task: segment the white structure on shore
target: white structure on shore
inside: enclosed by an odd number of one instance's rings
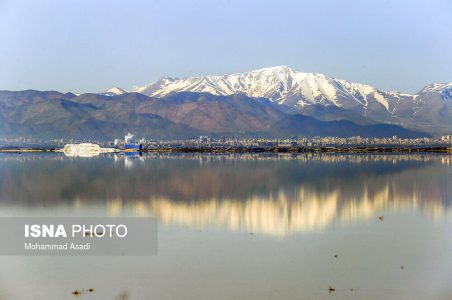
[[[452,141],[452,135],[444,135],[446,136],[442,136],[441,139],[443,141]]]
[[[79,144],[66,144],[63,149],[64,155],[68,156],[89,157],[96,156],[102,153],[105,153],[116,152],[116,149],[112,148],[101,148],[98,144],[88,143],[81,143]]]

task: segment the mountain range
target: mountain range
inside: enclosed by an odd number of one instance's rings
[[[265,98],[284,107],[290,108],[302,112],[312,110],[312,105],[341,108],[377,122],[395,124],[415,130],[425,131],[435,135],[452,132],[452,83],[435,83],[425,87],[415,94],[385,91],[365,84],[355,83],[317,73],[305,73],[294,70],[286,66],[266,68],[243,73],[230,74],[221,76],[206,76],[183,78],[182,79],[165,77],[148,85],[131,89],[132,92],[137,92],[153,97],[161,97],[180,92],[204,92],[221,96],[240,94],[255,98]],[[121,93],[126,92],[122,88]]]
[[[134,132],[140,137],[160,139],[192,138],[200,135],[269,137],[340,136],[388,137],[395,135],[402,137],[421,137],[452,132],[452,84],[431,84],[414,95],[395,92],[388,92],[363,84],[353,83],[316,73],[304,73],[295,71],[288,67],[273,67],[242,73],[219,76],[208,76],[184,78],[163,78],[152,84],[127,90],[118,86],[103,93],[90,93],[80,94],[30,90],[22,91],[0,91],[0,136],[10,137],[75,138],[100,138],[109,139],[121,136],[127,132]]]

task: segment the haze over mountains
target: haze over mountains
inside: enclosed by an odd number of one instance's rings
[[[263,137],[340,136],[388,137],[395,135],[402,137],[419,137],[452,132],[452,84],[431,84],[414,95],[395,92],[386,92],[370,86],[333,78],[322,74],[297,72],[288,67],[272,67],[249,72],[217,76],[205,76],[180,79],[163,78],[154,83],[128,91],[122,88],[115,87],[101,94],[92,93],[77,95],[71,93],[45,92],[31,90],[14,92],[0,90],[0,135],[8,137],[22,136],[52,138],[56,137],[99,138],[109,139],[122,136],[126,131],[134,132],[140,137],[160,139],[167,138],[190,138],[205,134],[221,136],[229,135]]]

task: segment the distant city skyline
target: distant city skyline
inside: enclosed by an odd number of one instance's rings
[[[235,0],[213,1],[202,0],[198,1],[49,1],[0,0],[0,90],[19,90],[30,89],[81,92],[100,92],[115,86],[126,88],[148,84],[163,76],[180,77],[234,73],[286,64],[297,71],[322,73],[333,77],[371,85],[381,89],[413,93],[432,82],[452,82],[452,21],[450,17],[452,2],[444,0],[430,1],[309,1],[239,1]]]

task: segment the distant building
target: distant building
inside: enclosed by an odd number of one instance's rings
[[[210,143],[210,138],[207,136],[199,136],[199,143],[202,144],[206,144]]]

